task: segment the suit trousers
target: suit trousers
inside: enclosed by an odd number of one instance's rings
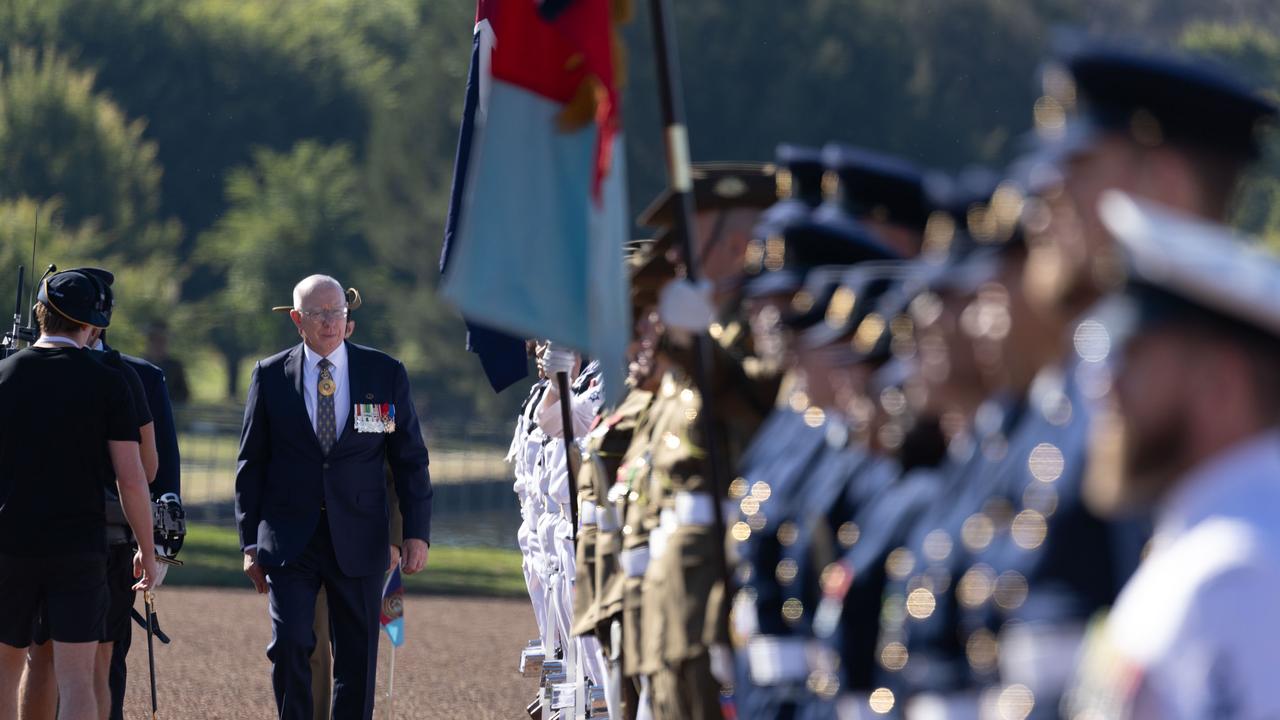
[[[311,658],[318,642],[313,629],[318,592],[324,589],[329,608],[333,663],[332,714],[334,718],[371,720],[374,706],[380,601],[382,578],[381,573],[363,577],[347,577],[339,568],[327,519],[323,512],[318,526],[307,546],[299,556],[285,565],[266,569],[273,637],[266,654],[273,664],[272,681],[279,718],[291,720],[313,720],[313,706]]]
[[[314,624],[314,630],[317,640],[317,644],[311,658],[313,709],[313,720],[329,720],[332,700],[332,660],[328,603],[322,586],[317,595]]]

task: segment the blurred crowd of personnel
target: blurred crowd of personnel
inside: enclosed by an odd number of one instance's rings
[[[564,582],[573,616],[558,622],[583,639],[613,718],[1256,718],[1280,716],[1280,614],[1280,264],[1256,242],[1224,226],[1240,177],[1256,161],[1277,107],[1217,65],[1096,44],[1077,47],[1046,64],[1025,156],[1002,172],[977,167],[949,176],[860,148],[780,146],[775,164],[709,163],[694,166],[696,284],[669,232],[679,203],[663,194],[639,220],[661,231],[629,255],[635,324],[628,389],[597,417],[599,381],[581,375],[572,406],[583,462],[576,474],[580,511],[576,542],[569,538],[562,454],[525,464],[518,475],[525,511],[560,529],[531,535],[558,546],[557,580],[522,533],[531,597],[544,604],[540,581]],[[560,431],[553,384],[541,380],[529,396],[516,437],[541,448]],[[714,340],[707,386],[698,386],[697,334]],[[544,631],[548,658],[567,641]]]

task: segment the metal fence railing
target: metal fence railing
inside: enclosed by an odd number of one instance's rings
[[[439,423],[423,427],[431,460],[430,471],[435,490],[433,514],[433,542],[513,547],[520,514],[511,487],[510,470],[504,460],[512,428],[494,424]],[[229,526],[234,524],[234,485],[242,410],[233,406],[196,406],[176,409],[182,472],[183,502],[191,521]]]

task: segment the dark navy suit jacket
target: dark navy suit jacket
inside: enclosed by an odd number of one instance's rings
[[[389,563],[388,490],[383,467],[390,466],[404,526],[404,537],[429,540],[432,495],[427,455],[403,363],[379,351],[347,342],[350,397],[353,404],[394,403],[395,427],[391,433],[355,432],[353,410],[328,456],[324,456],[304,403],[302,343],[256,364],[247,398],[236,480],[236,513],[242,547],[258,545],[258,562],[266,568],[283,566],[299,556],[315,532],[324,505],[338,562],[343,574],[354,577],[384,573]]]
[[[122,360],[136,371],[141,381],[147,397],[147,402],[152,416],[159,463],[156,476],[150,487],[151,494],[155,499],[166,493],[181,495],[179,447],[174,417],[164,373],[159,367],[141,358],[121,354]]]

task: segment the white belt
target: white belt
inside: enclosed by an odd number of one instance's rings
[[[869,705],[869,694],[864,692],[848,693],[839,695],[836,700],[836,717],[840,720],[866,720],[870,718],[883,717],[883,715],[874,712]]]
[[[757,604],[753,595],[747,591],[738,591],[733,604],[732,616],[734,632],[741,638],[751,638],[759,631]]]
[[[977,693],[967,692],[963,693],[924,693],[911,698],[904,705],[905,716],[913,720],[975,720],[979,717],[980,699]]]
[[[1028,686],[1036,695],[1061,693],[1070,683],[1086,628],[1078,623],[1052,623],[1029,622],[1007,625],[1000,635],[1000,678],[1006,684],[1020,683]]]
[[[809,676],[809,666],[805,639],[773,636],[756,636],[748,642],[747,651],[751,676],[754,683],[761,686],[770,686],[793,682],[804,682]]]
[[[597,525],[597,507],[593,502],[586,500],[582,500],[579,516],[580,525],[584,527]]]
[[[679,526],[678,517],[674,510],[668,508],[661,510],[658,526],[651,531],[649,537],[649,544],[652,560],[659,560],[664,556],[668,541],[671,535]]]
[[[708,527],[712,525],[714,520],[714,500],[709,493],[680,491],[675,494],[675,514],[679,525],[686,526]]]
[[[601,532],[614,532],[618,531],[621,525],[618,518],[616,506],[609,504],[610,505],[601,506],[597,515],[597,520],[598,526]]]
[[[650,561],[650,550],[648,546],[640,546],[622,550],[619,556],[619,563],[626,577],[631,578],[640,577],[644,575]]]

